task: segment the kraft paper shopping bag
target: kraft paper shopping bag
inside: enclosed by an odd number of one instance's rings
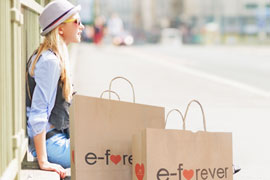
[[[204,119],[204,131],[193,132],[184,130],[165,130],[148,128],[133,136],[132,152],[133,154],[133,180],[169,180],[167,179],[176,180],[232,180],[232,133],[216,132],[206,132],[205,117]],[[183,119],[185,123],[188,107]],[[199,101],[191,101],[195,103]],[[189,107],[191,103],[187,106]]]
[[[164,108],[142,104],[132,103],[99,98],[76,95],[74,98],[71,113],[71,152],[72,156],[71,161],[72,180],[127,180],[132,179],[132,164],[133,160],[131,151],[132,135],[148,127],[157,128],[165,128],[164,112]],[[107,92],[112,93],[110,84],[110,88]]]

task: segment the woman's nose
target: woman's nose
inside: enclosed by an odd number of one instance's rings
[[[80,28],[82,31],[85,27],[81,22],[80,27]]]

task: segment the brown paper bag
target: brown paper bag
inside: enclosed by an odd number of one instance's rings
[[[204,125],[205,131],[201,131],[194,133],[190,131],[182,130],[165,130],[148,128],[133,136],[132,150],[133,158],[133,180],[232,180],[232,133],[214,132],[206,132],[205,118],[204,121]],[[187,110],[184,117],[185,122]]]
[[[148,127],[159,128],[165,128],[164,113],[164,108],[140,104],[90,97],[76,95],[74,98],[71,113],[71,152],[72,156],[71,161],[71,172],[72,180],[127,180],[132,179],[132,155],[131,153],[132,135]],[[109,88],[108,92],[112,92]]]

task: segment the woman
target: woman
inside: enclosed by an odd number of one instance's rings
[[[50,3],[46,6],[40,16],[39,20],[42,31],[41,35],[45,36],[44,41],[33,54],[29,60],[27,67],[27,96],[26,100],[27,106],[27,129],[30,142],[29,148],[33,156],[37,157],[40,168],[44,170],[53,171],[57,172],[63,179],[66,175],[65,168],[70,167],[70,151],[69,128],[69,117],[68,110],[72,97],[72,88],[70,80],[67,45],[70,43],[80,43],[81,33],[84,27],[81,23],[79,13],[81,6],[74,6],[66,0],[58,0]]]

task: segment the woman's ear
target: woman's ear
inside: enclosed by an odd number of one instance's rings
[[[58,29],[59,34],[62,35],[64,34],[63,27],[60,26]]]

